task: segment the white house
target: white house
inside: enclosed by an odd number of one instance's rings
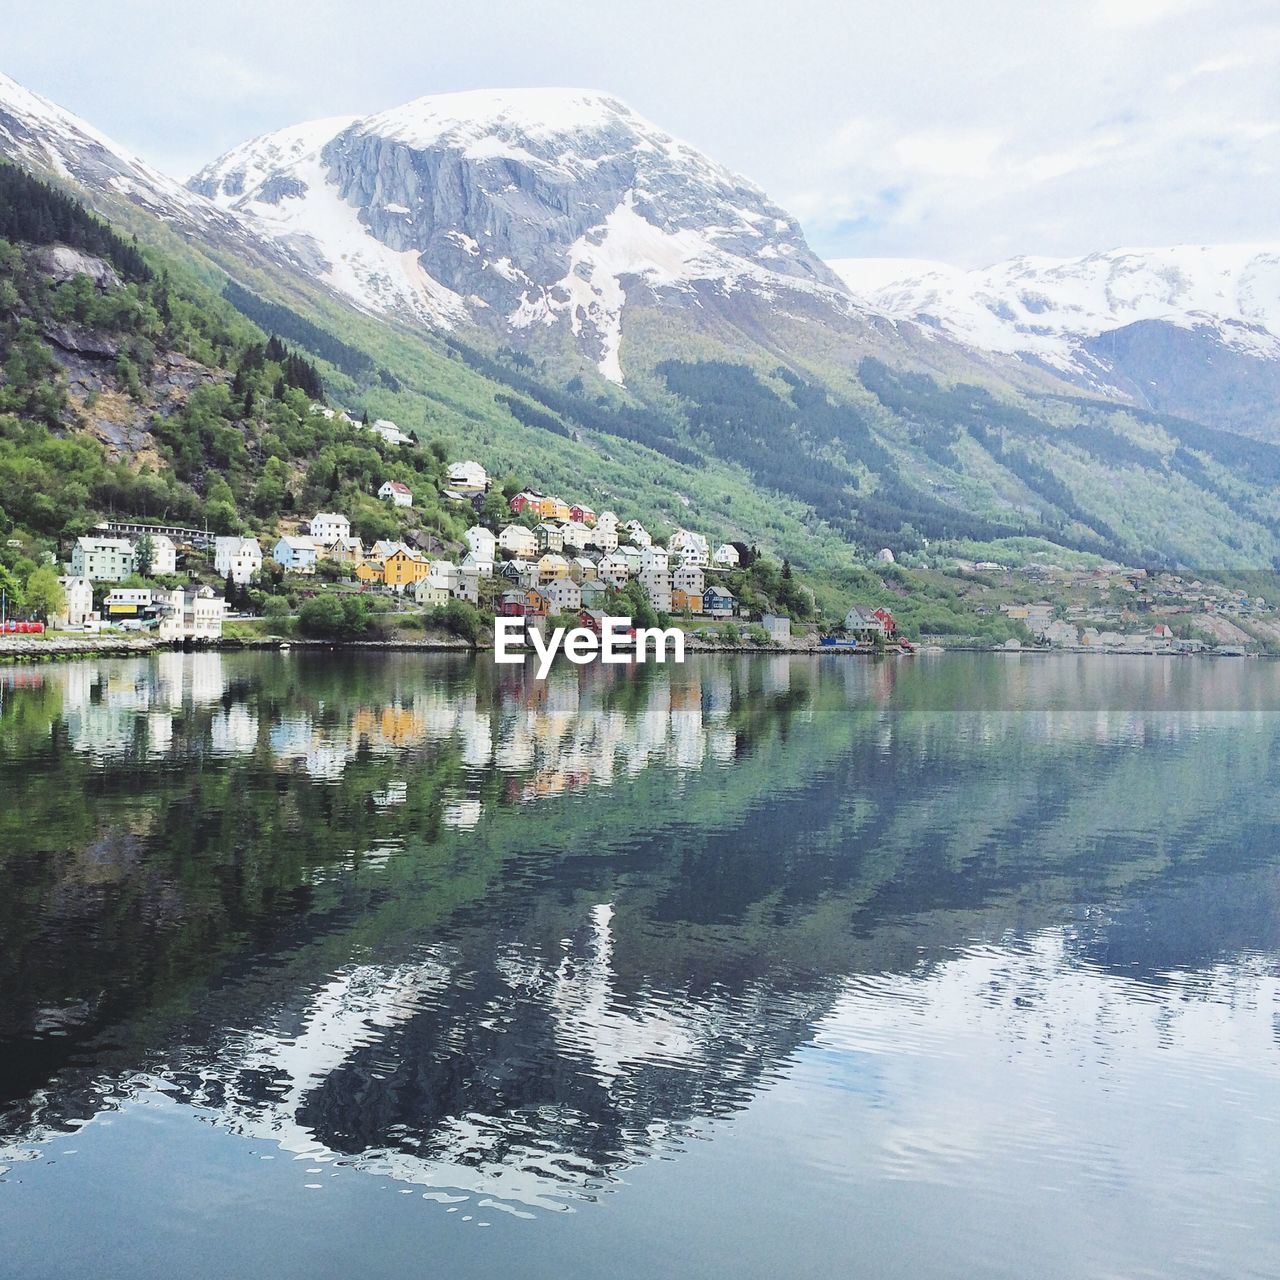
[[[552,612],[557,613],[573,612],[582,609],[582,594],[580,585],[569,578],[558,578],[541,589],[549,601]]]
[[[791,620],[787,616],[764,613],[761,618],[761,625],[773,643],[782,644],[788,644],[791,639]]]
[[[596,522],[596,530],[599,531],[602,527],[616,533],[618,526],[618,517],[611,509],[600,513]]]
[[[669,612],[672,604],[672,578],[669,572],[657,569],[641,570],[639,580],[654,608],[663,612]]]
[[[53,625],[60,628],[81,627],[93,614],[93,585],[88,577],[61,576],[58,580],[64,591],[65,605],[63,612],[50,620]]]
[[[350,536],[350,521],[346,516],[339,513],[319,512],[311,519],[309,527],[310,537],[320,544],[327,545]]]
[[[1051,645],[1061,647],[1072,647],[1078,645],[1080,641],[1080,633],[1074,625],[1061,620],[1054,620],[1045,627],[1042,634],[1044,639]]]
[[[215,540],[214,568],[216,573],[225,578],[229,575],[234,584],[245,585],[260,573],[263,558],[260,545],[256,538],[226,537],[219,536]]]
[[[150,575],[171,575],[176,573],[176,547],[171,538],[164,534],[150,535],[151,549]],[[137,549],[135,544],[135,559]]]
[[[436,560],[431,562],[429,576],[434,576],[447,585],[451,592],[456,587],[460,573],[459,566],[452,561],[444,560]]]
[[[585,523],[572,520],[563,526],[562,533],[562,544],[565,549],[584,550],[593,544],[594,540],[593,532]]]
[[[717,567],[729,569],[740,567],[740,557],[737,548],[727,542],[717,547],[712,557],[712,564]]]
[[[603,526],[598,522],[592,533],[592,544],[598,549],[607,553],[616,550],[618,545],[618,537],[616,525]]]
[[[710,558],[708,541],[704,535],[679,528],[668,541],[668,550],[673,557],[678,556],[682,562],[706,568]]]
[[[631,569],[626,559],[618,555],[607,555],[601,559],[597,566],[597,573],[600,580],[618,588],[625,586],[631,576]]]
[[[849,636],[857,638],[871,638],[887,634],[884,620],[876,615],[872,610],[855,605],[847,611],[843,627]]]
[[[537,553],[537,540],[532,530],[524,526],[512,524],[502,529],[497,537],[497,544],[506,554],[519,558],[531,558]]]
[[[117,587],[110,591],[104,599],[102,614],[106,621],[126,621],[139,619],[144,612],[150,610],[158,599],[166,598],[166,592],[155,592],[149,588],[133,588]]]
[[[72,552],[70,567],[70,576],[87,578],[93,581],[121,581],[134,573],[136,564],[135,549],[132,543],[123,539],[88,536],[78,537]]]
[[[414,438],[404,432],[392,421],[384,419],[377,419],[368,428],[388,443],[397,445],[414,444]]]
[[[480,493],[485,491],[488,485],[488,476],[483,466],[474,461],[468,460],[450,465],[447,470],[447,486],[465,493]]]
[[[496,555],[497,538],[490,530],[480,525],[475,525],[468,529],[464,536],[469,549],[478,561],[487,561],[492,563]]]
[[[161,638],[175,640],[215,640],[221,638],[227,602],[222,598],[214,595],[208,587],[180,588],[168,593],[157,593],[157,603],[161,608],[158,631]]]
[[[672,588],[691,594],[702,595],[705,587],[705,575],[703,569],[686,561],[677,567],[672,574]]]
[[[413,588],[413,592],[416,603],[425,607],[438,607],[446,605],[450,597],[450,588],[446,581],[434,575],[430,575],[418,581]]]
[[[668,573],[670,568],[670,558],[667,550],[660,546],[654,545],[648,545],[643,548],[640,561],[640,573]]]
[[[649,546],[652,541],[651,535],[638,520],[633,519],[627,522],[624,527],[625,531],[629,534],[633,543],[638,546]]]
[[[494,575],[494,561],[490,559],[480,559],[475,552],[471,550],[463,559],[460,566],[461,573],[473,573],[480,578],[488,578]]]
[[[314,574],[317,560],[317,547],[314,538],[302,536],[284,535],[278,540],[273,551],[273,558],[288,571],[303,574]]]
[[[381,485],[378,491],[378,497],[384,501],[389,500],[397,507],[412,507],[413,503],[412,491],[403,483],[396,481],[388,480]]]

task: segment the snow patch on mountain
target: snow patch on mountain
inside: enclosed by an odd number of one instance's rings
[[[0,152],[39,171],[43,170],[65,180],[106,187],[171,223],[193,219],[205,225],[226,221],[221,213],[184,186],[156,170],[86,122],[0,73]]]
[[[1207,330],[1232,350],[1263,359],[1280,359],[1280,250],[1274,246],[1242,245],[1119,249],[1075,259],[1023,257],[972,272],[944,264],[908,260],[846,259],[829,263],[855,295],[874,308],[898,318],[911,318],[975,349],[1036,359],[1067,373],[1096,381],[1105,377],[1095,357],[1082,350],[1086,341],[1141,321],[1158,321],[1186,329]]]
[[[309,255],[321,277],[367,310],[401,314],[430,324],[453,326],[466,318],[515,330],[563,324],[608,379],[621,382],[623,313],[637,290],[685,290],[707,282],[723,296],[747,287],[773,297],[789,289],[818,294],[846,314],[857,309],[837,277],[809,250],[797,225],[756,187],[649,123],[608,95],[570,88],[458,93],[428,97],[360,119],[320,121],[279,131],[239,146],[192,178],[191,188],[255,223],[298,255]]]

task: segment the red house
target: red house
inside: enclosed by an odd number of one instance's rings
[[[578,504],[576,504],[570,507],[570,514],[573,521],[590,525],[594,525],[597,519],[596,514],[592,508]]]
[[[504,592],[497,602],[497,616],[514,617],[525,617],[528,611],[527,605],[528,603],[524,592]]]
[[[883,607],[880,607],[873,611],[873,615],[880,620],[884,628],[884,633],[887,638],[894,636],[896,633],[896,623],[891,612]]]
[[[514,514],[522,514],[529,505],[540,500],[541,495],[533,491],[523,491],[513,496],[509,502],[509,507]]]

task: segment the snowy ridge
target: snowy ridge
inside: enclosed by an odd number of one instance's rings
[[[518,332],[533,326],[564,326],[608,379],[621,383],[623,314],[632,295],[662,290],[687,293],[708,283],[722,298],[745,288],[771,298],[787,290],[816,294],[845,315],[859,311],[836,276],[810,252],[796,223],[753,185],[657,128],[611,96],[577,89],[522,89],[435,95],[360,119],[319,121],[278,131],[239,146],[192,178],[191,188],[261,228],[362,308],[450,328],[466,319]]]
[[[1057,369],[1097,381],[1101,374],[1096,359],[1083,348],[1088,340],[1141,321],[1157,321],[1184,329],[1208,330],[1227,348],[1261,359],[1280,359],[1280,247],[1259,245],[1117,249],[1076,259],[1020,258],[970,272],[943,264],[904,260],[837,260],[829,264],[867,305],[898,318],[908,318],[933,326],[959,342],[983,351],[1033,357]]]
[[[156,170],[85,122],[0,72],[0,152],[40,170],[46,170],[63,179],[107,188],[169,221],[229,222],[225,215],[179,183]]]

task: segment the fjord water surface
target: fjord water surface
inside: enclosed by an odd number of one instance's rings
[[[185,655],[0,671],[0,1276],[493,1276],[1247,1277],[1280,1274],[1280,664],[1129,657],[709,658],[648,670],[561,667],[545,682],[460,656]]]

